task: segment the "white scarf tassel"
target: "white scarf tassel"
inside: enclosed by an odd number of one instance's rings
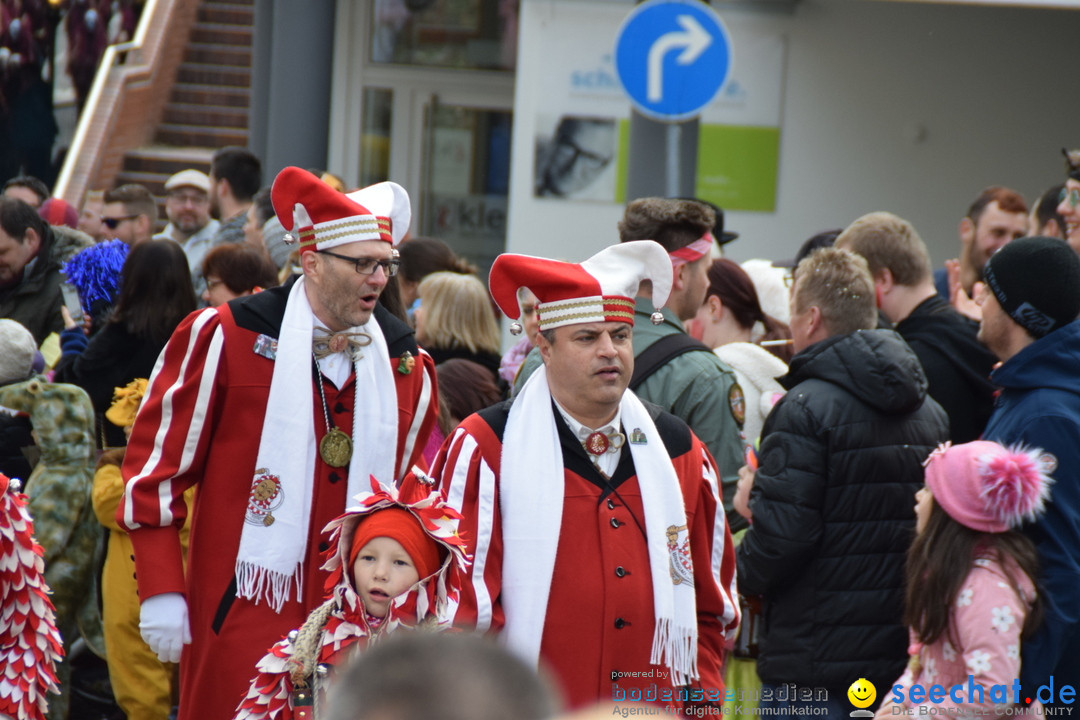
[[[667,617],[656,620],[656,626],[650,658],[650,664],[658,665],[665,662],[671,671],[673,685],[679,686],[688,684],[693,680],[698,678],[697,663],[697,627],[678,627],[672,633],[673,621]]]
[[[256,605],[262,599],[266,599],[270,606],[277,611],[287,602],[295,583],[296,597],[298,601],[302,599],[303,577],[303,564],[298,564],[295,571],[290,574],[272,571],[251,562],[238,561],[235,570],[237,585],[237,595],[252,599]]]

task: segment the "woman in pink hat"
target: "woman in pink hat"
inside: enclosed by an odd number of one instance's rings
[[[877,717],[891,717],[907,707],[905,713],[980,714],[1015,711],[1011,706],[1026,707],[1026,695],[1019,691],[1020,643],[1037,627],[1042,615],[1036,590],[1037,558],[1033,543],[1015,528],[1043,512],[1050,493],[1049,457],[1040,450],[1004,447],[994,442],[978,441],[954,446],[943,444],[925,462],[925,487],[916,494],[916,538],[908,553],[905,619],[910,628],[909,664],[906,671],[890,688],[877,690],[884,700]],[[982,690],[969,690],[969,685],[981,686]]]

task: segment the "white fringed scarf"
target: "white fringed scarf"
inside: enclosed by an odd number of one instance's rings
[[[274,519],[270,525],[245,518],[235,568],[238,595],[257,603],[264,600],[279,613],[295,587],[296,598],[301,600],[315,473],[315,454],[319,438],[315,437],[315,415],[323,410],[314,406],[312,387],[312,337],[315,318],[304,289],[306,281],[301,276],[290,291],[278,340],[275,362],[252,486],[262,477],[273,475],[279,482],[277,495],[266,504]],[[353,453],[348,470],[347,498],[370,489],[370,475],[385,483],[393,483],[397,438],[397,415],[396,388],[385,339],[374,317],[358,329],[373,339],[354,362],[355,382],[353,428],[340,428],[353,438]]]
[[[504,548],[502,599],[506,622],[503,636],[508,646],[534,665],[538,661],[561,526],[565,482],[563,459],[545,367],[540,367],[529,379],[510,408],[502,447],[500,499]],[[642,430],[647,443],[628,443],[640,486],[650,562],[655,621],[650,662],[668,666],[674,685],[684,685],[697,678],[697,615],[688,544],[687,522],[679,482],[669,455],[646,408],[632,392],[626,390],[620,404],[622,428]]]

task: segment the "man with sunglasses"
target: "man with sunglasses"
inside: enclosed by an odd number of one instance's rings
[[[148,189],[138,184],[126,184],[106,192],[104,198],[105,202],[101,217],[103,236],[108,239],[118,239],[130,246],[152,239],[158,215],[156,202]]]
[[[163,352],[133,430],[123,470],[128,489],[118,518],[129,532],[135,549],[143,637],[162,660],[181,661],[180,719],[228,720],[247,687],[254,665],[261,655],[321,603],[326,575],[321,568],[326,543],[321,531],[373,478],[395,484],[421,457],[438,410],[433,361],[417,346],[410,328],[377,303],[390,277],[397,272],[397,244],[407,232],[411,211],[405,190],[385,182],[345,196],[300,168],[285,168],[273,183],[272,198],[275,211],[299,248],[303,275],[292,283],[195,313],[181,324]],[[183,491],[196,484],[186,583],[178,536],[184,518]]]

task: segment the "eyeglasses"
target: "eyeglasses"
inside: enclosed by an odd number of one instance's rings
[[[1074,209],[1080,204],[1080,190],[1073,188],[1074,189],[1063,188],[1059,195],[1058,200],[1059,205],[1067,200],[1068,200],[1070,207]]]
[[[139,215],[129,215],[116,218],[106,217],[101,218],[102,223],[111,230],[115,230],[122,222],[135,219]]]
[[[315,251],[353,264],[356,272],[362,275],[373,275],[377,268],[382,268],[387,277],[392,277],[396,275],[400,266],[400,260],[395,249],[393,258],[386,260],[380,260],[365,257],[355,258],[338,254],[323,250]]]
[[[209,198],[207,194],[200,192],[192,193],[178,192],[174,191],[168,195],[168,199],[179,205],[184,205],[189,204],[197,206],[205,205],[209,203]]]

